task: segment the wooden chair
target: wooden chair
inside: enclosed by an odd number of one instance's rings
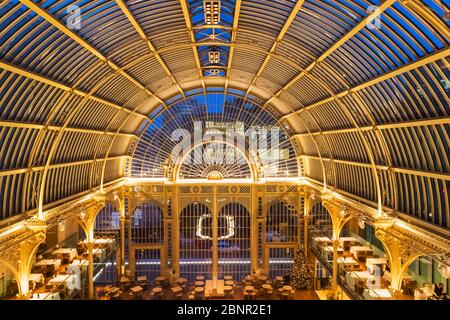
[[[78,244],[76,248],[77,252],[77,253],[80,257],[84,252],[84,246],[82,244]]]
[[[62,256],[61,260],[61,264],[64,265],[68,265],[70,262],[69,257],[65,256]]]
[[[289,298],[290,292],[286,291],[283,291],[281,294],[281,300],[289,300]]]
[[[405,293],[407,293],[409,295],[413,295],[415,290],[417,287],[417,281],[415,280],[410,280],[407,284],[405,289]]]
[[[204,300],[205,298],[205,292],[203,287],[197,287],[195,291],[194,292],[194,296],[195,300]],[[204,290],[199,290],[202,289]]]

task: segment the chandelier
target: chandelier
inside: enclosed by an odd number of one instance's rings
[[[235,234],[235,222],[234,217],[227,215],[222,217],[225,218],[227,232],[226,235],[225,235],[218,237],[218,240],[223,240],[228,239],[234,236]],[[209,236],[204,234],[203,229],[203,222],[205,219],[212,218],[212,214],[205,214],[201,216],[200,216],[198,220],[196,230],[196,234],[199,238],[207,240],[211,240],[213,239]]]

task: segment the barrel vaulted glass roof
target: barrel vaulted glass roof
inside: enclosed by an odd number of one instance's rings
[[[299,174],[374,207],[423,220],[448,229],[450,221],[449,176],[450,109],[449,104],[450,0],[377,1],[373,0],[221,0],[220,23],[213,25],[205,24],[203,0],[100,1],[57,1],[6,0],[0,2],[0,217],[4,219],[45,208],[104,186],[133,173],[140,159],[143,143],[152,151],[152,143],[171,121],[170,115],[182,117],[174,112],[184,105],[193,114],[201,96],[208,97],[218,87],[217,99],[239,99],[254,105],[254,121],[263,121],[259,114],[269,114],[287,135],[301,164]],[[163,153],[152,152],[150,164],[163,159]],[[210,59],[210,52],[218,52],[220,57],[217,62]],[[205,108],[202,117],[215,116]]]

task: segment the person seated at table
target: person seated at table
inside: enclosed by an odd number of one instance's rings
[[[439,284],[435,284],[434,295],[434,297],[440,300],[448,299],[446,297],[446,295],[448,294],[444,293],[444,284],[442,283],[437,283]]]

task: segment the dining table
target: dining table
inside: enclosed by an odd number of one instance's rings
[[[363,293],[363,298],[366,300],[392,300],[392,295],[388,289],[384,289],[378,288],[380,289],[365,289]]]
[[[350,271],[346,273],[345,277],[346,281],[350,288],[355,289],[355,286],[357,280],[366,282],[368,280],[375,280],[375,276],[371,274],[367,271]]]
[[[70,273],[76,272],[77,273],[87,270],[87,268],[89,265],[89,260],[85,259],[74,259],[67,267],[67,272]]]
[[[227,293],[231,293],[233,291],[233,287],[229,285],[225,285],[224,288],[224,292]]]
[[[293,290],[293,287],[289,285],[285,285],[282,287],[283,291],[289,291],[289,292]]]
[[[153,293],[156,294],[161,294],[163,290],[161,287],[154,287],[152,290]]]
[[[340,264],[348,266],[358,266],[359,268],[359,263],[352,257],[338,257],[337,262],[339,264]]]
[[[379,269],[382,270],[385,264],[386,265],[387,263],[387,259],[385,258],[367,258],[366,261],[366,266],[368,271],[372,273],[375,271],[375,267],[381,268]]]
[[[29,280],[34,281],[36,283],[43,284],[45,281],[44,275],[40,273],[31,273],[29,276]]]
[[[250,286],[245,286],[244,289],[245,292],[253,292],[255,290],[254,286],[248,285]]]
[[[357,261],[352,257],[338,257],[337,261],[339,273],[344,276],[345,276],[345,272],[350,271],[355,271],[359,269],[360,267],[360,265],[358,261]]]
[[[61,259],[43,259],[34,264],[36,265],[34,266],[53,266],[55,270],[59,268],[61,265]]]
[[[350,254],[356,258],[357,260],[364,257],[370,256],[373,254],[373,250],[371,247],[367,246],[352,246],[350,249]]]
[[[75,248],[61,248],[52,252],[52,255],[57,257],[60,258],[64,256],[66,256],[69,258],[69,262],[70,262],[75,259],[78,255],[77,249]]]
[[[232,280],[226,280],[225,282],[224,280],[224,285],[231,286],[235,285],[234,284],[234,281]]]
[[[272,286],[273,285],[267,284],[263,284],[262,287],[264,290],[269,291],[273,289]]]
[[[68,290],[70,295],[72,293],[74,289],[80,289],[79,282],[76,278],[76,275],[72,274],[70,275],[64,274],[61,274],[57,275],[48,281],[48,284],[57,286],[63,283]]]
[[[174,294],[178,294],[183,292],[183,289],[179,286],[174,286],[176,287],[172,287],[171,290]]]
[[[139,276],[135,279],[139,282],[141,282],[148,281],[146,276]]]
[[[140,286],[138,285],[133,287],[129,290],[134,293],[138,293],[143,292],[143,288]]]

